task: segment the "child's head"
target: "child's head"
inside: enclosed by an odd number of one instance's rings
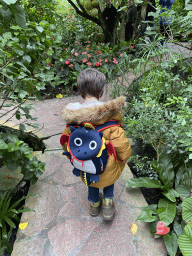
[[[85,99],[85,97],[89,95],[98,99],[102,96],[104,87],[106,83],[106,78],[104,74],[96,69],[92,68],[86,68],[85,70],[81,71],[77,79],[77,84],[78,90],[82,97]]]

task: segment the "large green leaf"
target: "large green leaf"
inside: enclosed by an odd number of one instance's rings
[[[184,199],[190,195],[191,193],[191,192],[190,188],[184,185],[179,185],[176,189],[176,190],[180,195],[183,199]]]
[[[6,143],[2,140],[0,138],[0,150],[3,149],[7,149],[8,147]]]
[[[187,198],[183,201],[182,205],[183,211],[182,216],[183,214],[183,219],[188,222],[192,222],[192,197],[188,198]]]
[[[147,177],[141,177],[139,178],[135,178],[135,179],[133,178],[128,180],[125,184],[125,186],[135,188],[141,187],[152,188],[158,188],[163,189],[164,187],[159,180],[155,179],[151,179]]]
[[[173,169],[173,165],[169,156],[166,151],[165,151],[160,154],[159,161],[157,169],[158,174],[159,172],[159,177],[161,181],[165,184],[166,188],[171,189],[173,186],[173,182],[175,178],[175,174]]]
[[[16,22],[20,27],[25,28],[26,26],[26,20],[25,13],[24,9],[20,6],[18,5],[14,5],[14,15]]]
[[[171,201],[174,202],[176,202],[176,197],[179,197],[179,193],[178,193],[173,189],[169,189],[168,191],[164,192],[161,193]]]
[[[174,232],[172,235],[172,236],[168,234],[164,235],[163,237],[166,247],[167,250],[170,256],[175,256],[178,248],[177,240],[177,236]]]
[[[12,17],[12,13],[10,9],[5,7],[1,7],[3,8],[0,8],[0,17],[2,22],[5,23],[9,24],[11,21]]]
[[[140,220],[146,222],[154,222],[156,220],[156,216],[152,216],[153,212],[154,211],[143,211],[137,218],[137,220]]]
[[[160,199],[158,205],[158,210],[157,210],[160,220],[163,221],[166,226],[170,225],[173,221],[175,217],[176,213],[176,203],[170,201],[166,198],[162,198],[164,199]]]
[[[3,0],[7,5],[14,4],[18,1],[16,0]]]
[[[18,97],[22,99],[27,95],[28,95],[28,92],[23,90],[20,90],[19,95],[18,93]]]
[[[184,229],[184,233],[180,235],[179,236],[177,241],[179,245],[179,247],[183,255],[184,256],[188,256],[192,255],[192,223],[191,223],[187,225],[186,225]]]
[[[178,236],[183,233],[183,229],[181,223],[181,222],[178,216],[176,216],[174,220],[173,227],[174,230],[177,235]]]
[[[10,226],[13,228],[17,227],[15,225],[11,220],[11,219],[6,216],[4,216],[4,219],[8,224]]]

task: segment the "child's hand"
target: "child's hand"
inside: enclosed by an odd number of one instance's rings
[[[80,175],[80,171],[78,169],[74,168],[73,171],[72,171],[75,176],[79,177]]]
[[[99,175],[94,175],[93,173],[90,178],[90,181],[94,183],[100,182],[99,181]]]

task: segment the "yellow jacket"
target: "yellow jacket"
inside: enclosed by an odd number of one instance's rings
[[[65,121],[68,125],[80,125],[84,122],[88,122],[94,125],[100,125],[104,123],[109,120],[114,120],[118,121],[121,126],[123,126],[122,115],[121,113],[123,108],[126,106],[125,97],[117,97],[119,98],[105,102],[101,105],[96,105],[93,107],[77,104],[74,109],[65,107],[62,112],[62,116]],[[99,182],[90,184],[91,187],[103,188],[113,184],[120,176],[125,166],[125,163],[132,154],[132,150],[129,141],[126,136],[125,132],[123,128],[117,126],[113,126],[106,129],[102,131],[107,144],[110,140],[115,148],[118,162],[116,162],[113,155],[109,155],[108,161],[104,172],[99,175]],[[62,134],[70,135],[71,132],[69,127],[66,127]],[[67,143],[65,143],[63,147],[64,151],[68,150],[67,149]],[[85,183],[83,178],[81,172],[81,180]]]

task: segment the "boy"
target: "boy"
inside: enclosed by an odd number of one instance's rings
[[[91,123],[93,125],[100,125],[109,120],[116,120],[122,127],[123,125],[121,111],[126,105],[124,96],[104,103],[99,101],[103,93],[103,90],[106,83],[106,79],[105,75],[96,69],[88,68],[82,71],[81,71],[77,79],[78,90],[85,101],[83,104],[77,103],[69,103],[62,112],[62,116],[68,125],[80,125],[85,122]],[[91,183],[88,187],[88,199],[90,202],[90,216],[97,216],[101,209],[101,203],[102,207],[103,219],[108,221],[113,219],[115,208],[113,198],[114,182],[120,177],[125,165],[125,161],[132,155],[132,150],[123,128],[119,126],[112,126],[102,131],[107,144],[110,140],[111,141],[116,151],[117,157],[117,163],[113,155],[109,155],[106,167],[103,173],[99,175],[99,182],[95,183]],[[70,128],[66,127],[62,134],[70,135]],[[99,188],[103,190],[103,202],[99,196]],[[67,143],[66,142],[62,148],[66,151],[67,147]],[[83,182],[85,183],[81,173],[80,175]]]

